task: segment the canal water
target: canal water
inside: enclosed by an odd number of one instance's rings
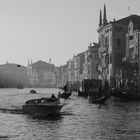
[[[41,88],[36,90],[39,94],[29,94],[30,89],[0,89],[0,140],[60,140],[140,140],[140,102],[121,102],[112,98],[107,101],[105,105],[97,105],[89,103],[87,99],[79,97],[75,93],[67,100],[60,100],[66,104],[63,107],[59,116],[52,118],[39,118],[33,117],[29,115],[23,114],[21,111],[21,107],[24,102],[29,99],[41,97],[49,97],[52,93],[57,94],[59,89],[51,89]]]

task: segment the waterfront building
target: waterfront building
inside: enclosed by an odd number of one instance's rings
[[[83,53],[80,53],[76,55],[74,55],[72,59],[70,59],[67,63],[67,71],[66,69],[67,73],[67,81],[72,89],[75,90],[79,89],[80,85],[81,81],[82,83],[83,77],[83,64],[85,60],[85,52],[81,52]]]
[[[29,82],[29,86],[38,87],[54,87],[56,86],[56,82],[55,67],[54,65],[46,62],[40,61],[38,61],[34,63],[31,62],[31,63],[32,64],[28,63],[28,74]]]
[[[84,73],[84,67],[83,66],[85,62],[85,52],[83,52],[76,55],[76,56],[78,59],[77,58],[78,62],[76,62],[80,64],[78,64],[79,66],[78,72],[79,74],[79,80],[80,84],[81,82],[84,78],[83,71]]]
[[[97,43],[96,43],[91,44],[90,42],[90,46],[89,44],[87,51],[85,53],[85,63],[83,65],[83,78],[86,79],[99,79],[98,65],[99,61],[98,54],[98,49],[99,47]]]
[[[6,62],[8,63],[0,65],[0,87],[9,87],[14,88],[12,87],[17,87],[17,85],[22,85],[23,87],[27,87],[28,83],[27,71],[27,67],[17,64],[11,63]]]
[[[73,82],[79,81],[80,77],[79,72],[80,67],[79,63],[80,65],[80,61],[79,57],[78,57],[74,55],[72,59],[71,59],[67,62],[68,66],[67,68],[68,76],[68,82],[75,83]]]
[[[68,78],[66,77],[68,77],[67,74],[68,76],[67,71],[67,63],[66,65],[60,66],[60,78],[59,87],[64,87],[67,83]]]
[[[99,27],[97,31],[98,31],[99,45],[99,52],[98,50],[99,56],[99,61],[100,59],[98,70],[99,68],[99,78],[103,80],[108,80],[110,83],[110,80],[115,79],[121,78],[122,72],[121,74],[122,61],[122,57],[123,59],[126,55],[126,34],[128,31],[128,25],[130,21],[130,18],[135,18],[137,21],[140,17],[136,15],[131,15],[127,17],[117,20],[114,19],[114,21],[108,22],[107,23],[106,11],[106,7],[104,4],[104,12],[103,23],[102,20],[102,13],[100,9]]]
[[[55,70],[55,77],[56,87],[60,87],[61,86],[60,82],[61,84],[61,74],[60,67],[55,67],[54,72]]]
[[[122,72],[123,72],[123,80],[124,78],[128,78],[130,79],[135,78],[140,76],[140,71],[139,66],[140,68],[140,62],[139,64],[140,60],[140,16],[131,16],[130,19],[128,27],[128,33],[126,35],[126,57],[124,58],[124,62],[126,67],[125,68]],[[131,72],[130,70],[131,68]]]
[[[106,8],[104,4],[104,13],[103,22],[102,19],[102,13],[101,9],[100,11],[99,27],[97,31],[98,31],[99,47],[98,53],[99,55],[99,63],[98,67],[99,73],[99,79],[106,80],[110,78],[113,74],[112,63],[112,44],[113,46],[112,41],[112,29],[111,25],[107,22],[106,12]],[[110,56],[110,60],[109,58]]]

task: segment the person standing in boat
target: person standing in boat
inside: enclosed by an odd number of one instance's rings
[[[102,84],[101,82],[98,88],[98,94],[100,98],[102,95]]]
[[[105,94],[108,94],[109,90],[109,85],[108,81],[105,81],[104,90],[105,90]]]
[[[134,88],[136,94],[137,92],[137,79],[135,79],[134,82]]]
[[[66,84],[63,88],[63,89],[66,94],[68,90],[68,86]]]

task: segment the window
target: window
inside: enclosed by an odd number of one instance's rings
[[[95,60],[99,59],[98,58],[98,54],[95,54]]]
[[[107,74],[109,74],[109,70],[107,68]]]
[[[98,71],[98,64],[96,64],[96,71]]]
[[[110,75],[112,75],[112,69],[110,69]]]
[[[132,40],[133,38],[132,34],[130,37],[129,35],[129,40]]]
[[[110,59],[110,64],[112,64],[112,54],[110,54],[110,58],[109,61]]]
[[[122,60],[122,54],[121,53],[117,53],[115,54],[116,62],[120,63]]]
[[[115,27],[115,30],[119,32],[122,30],[122,27]]]
[[[117,46],[120,46],[121,44],[121,40],[119,39],[117,39]]]

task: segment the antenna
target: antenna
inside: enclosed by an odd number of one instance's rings
[[[49,59],[49,63],[51,64],[51,60],[52,61],[50,57]]]
[[[130,7],[128,7],[128,16],[130,16]]]

